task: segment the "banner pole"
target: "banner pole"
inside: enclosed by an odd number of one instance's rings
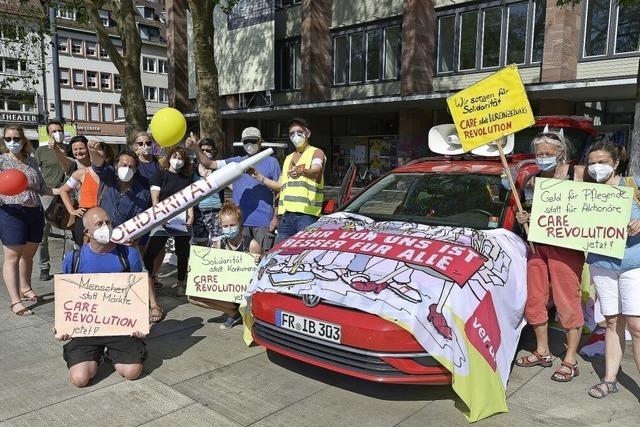
[[[507,176],[509,183],[514,195],[515,200],[519,213],[525,213],[521,203],[519,194],[517,191],[515,184],[511,175],[509,166],[501,143],[502,142],[498,141],[496,143],[499,151],[499,155]],[[533,243],[529,242],[530,250],[535,254],[536,252]],[[523,226],[526,234],[528,235],[529,229],[527,222]]]

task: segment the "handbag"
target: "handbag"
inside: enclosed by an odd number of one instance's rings
[[[51,203],[45,212],[45,219],[53,226],[62,230],[71,230],[74,225],[76,217],[69,214],[60,196],[56,194],[53,198]]]

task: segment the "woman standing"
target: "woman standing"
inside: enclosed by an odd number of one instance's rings
[[[589,395],[595,398],[601,398],[618,391],[617,377],[625,347],[625,325],[632,337],[633,353],[636,366],[640,372],[640,195],[638,189],[640,177],[630,177],[624,178],[617,174],[620,158],[620,151],[614,144],[598,142],[589,150],[587,172],[592,181],[603,184],[634,187],[631,218],[627,228],[628,234],[624,257],[619,259],[597,254],[589,254],[587,259],[590,269],[591,278],[595,286],[601,309],[606,321],[605,340],[605,375],[600,382],[589,389]]]
[[[151,236],[144,255],[144,259],[146,270],[153,273],[154,260],[163,248],[170,236],[174,236],[178,268],[177,296],[185,296],[185,284],[190,247],[189,243],[191,236],[190,228],[194,220],[193,208],[188,208],[185,216],[179,215],[163,227],[159,227],[151,232]],[[154,206],[191,184],[192,170],[191,161],[185,148],[178,146],[174,146],[169,151],[166,157],[160,161],[161,168],[151,181],[151,193],[152,205]]]
[[[221,192],[212,194],[200,201],[194,209],[195,216],[193,230],[193,243],[208,246],[214,239],[220,235],[220,227],[218,215],[224,200],[223,191],[219,191]],[[199,141],[200,150],[210,159],[215,159],[217,153],[214,141],[208,138],[204,138]],[[196,169],[194,167],[193,182],[197,181],[210,175],[214,171],[204,167],[201,163],[197,163]]]
[[[254,239],[247,235],[243,235],[242,228],[242,214],[239,207],[231,202],[227,201],[223,205],[220,211],[219,215],[221,226],[222,236],[213,241],[212,247],[220,249],[224,249],[248,253],[254,256],[257,262],[262,254],[261,245]],[[220,325],[220,329],[229,329],[243,321],[238,310],[239,305],[231,302],[222,301],[196,297],[189,297],[189,302],[195,305],[221,311],[226,315],[225,321]]]
[[[551,367],[553,363],[548,340],[548,317],[547,306],[550,300],[550,291],[553,295],[553,299],[562,326],[565,330],[567,339],[567,350],[561,365],[550,378],[555,381],[567,382],[579,375],[576,357],[582,327],[584,322],[581,306],[580,282],[584,259],[583,253],[579,251],[542,244],[534,244],[535,252],[529,251],[527,265],[527,286],[528,294],[525,306],[525,317],[535,332],[537,347],[534,352],[515,361],[515,365],[523,367],[531,367],[536,366]],[[546,178],[573,179],[573,168],[568,162],[568,148],[563,135],[552,132],[544,132],[537,135],[532,142],[532,150],[536,156],[536,162],[540,171],[537,176]],[[534,178],[528,182],[525,190],[526,206],[530,207],[533,196]],[[529,211],[516,214],[519,224],[527,224],[530,219]]]
[[[0,238],[4,251],[3,278],[11,300],[10,310],[15,314],[22,316],[34,314],[29,308],[23,305],[23,301],[38,302],[39,296],[31,289],[31,275],[34,255],[43,236],[44,224],[44,212],[38,195],[54,195],[52,189],[46,185],[36,162],[30,155],[32,149],[29,140],[25,137],[23,128],[17,124],[4,127],[2,144],[0,148],[0,171],[11,169],[17,169],[24,173],[28,181],[28,188],[18,195],[12,196],[0,195]]]

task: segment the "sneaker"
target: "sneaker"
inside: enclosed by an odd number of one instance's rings
[[[50,271],[47,267],[47,269],[42,269],[40,270],[39,281],[49,281],[54,277],[50,275]]]
[[[236,317],[228,316],[224,322],[219,327],[219,329],[230,329],[237,325],[242,323],[242,318],[240,314],[239,313]]]

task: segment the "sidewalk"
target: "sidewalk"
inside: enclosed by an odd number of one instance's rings
[[[60,343],[53,338],[53,283],[33,281],[34,289],[46,299],[33,308],[35,316],[23,318],[11,314],[5,286],[0,286],[0,425],[17,426],[95,425],[212,426],[293,426],[362,425],[383,426],[468,425],[457,407],[458,402],[450,387],[381,385],[334,374],[267,353],[260,347],[247,348],[241,338],[241,328],[223,331],[212,321],[220,313],[188,305],[184,299],[175,298],[175,290],[166,288],[158,293],[167,318],[153,327],[147,341],[149,356],[141,379],[128,383],[116,375],[109,363],[101,365],[98,377],[87,388],[77,389],[68,384]],[[603,400],[595,400],[586,394],[588,387],[596,383],[604,368],[601,361],[590,362],[579,359],[580,376],[570,383],[558,384],[550,380],[551,368],[514,368],[507,391],[510,412],[492,417],[477,424],[483,426],[514,426],[537,425],[579,426],[596,425],[637,426],[640,421],[640,380],[629,349],[624,357],[620,392]],[[51,239],[52,260],[60,260],[62,249],[61,239]],[[175,271],[167,270],[161,279],[167,287],[175,282]],[[523,348],[531,349],[532,337],[527,333],[523,340]],[[59,272],[59,263],[53,261],[52,272]]]

